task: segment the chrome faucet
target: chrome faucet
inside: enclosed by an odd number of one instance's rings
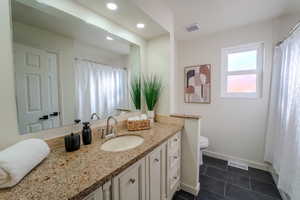
[[[107,119],[106,129],[104,130],[103,128],[102,133],[102,138],[105,139],[109,137],[113,137],[116,136],[116,129],[115,127],[110,125],[110,121],[113,120],[114,120],[116,126],[118,122],[117,119],[112,116],[109,116]]]
[[[93,120],[100,120],[100,118],[98,114],[96,113],[92,113],[91,118],[89,119]],[[96,116],[96,119],[95,118]]]

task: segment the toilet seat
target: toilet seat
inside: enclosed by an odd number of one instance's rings
[[[201,136],[200,137],[200,149],[203,149],[208,148],[209,144],[208,138]]]

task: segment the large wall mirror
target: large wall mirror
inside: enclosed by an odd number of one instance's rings
[[[121,111],[134,109],[130,102],[129,85],[132,77],[140,73],[140,50],[138,46],[116,36],[66,13],[46,6],[35,1],[12,0],[12,13],[13,35],[16,102],[19,128],[20,134],[26,134],[71,124],[77,119],[84,121],[90,121],[92,116],[97,119],[103,119],[110,115],[119,115]]]

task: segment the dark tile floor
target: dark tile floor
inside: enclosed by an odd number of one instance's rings
[[[270,173],[256,169],[250,167],[248,171],[235,168],[227,166],[227,161],[225,161],[205,156],[204,157],[204,164],[200,168],[200,191],[197,197],[183,191],[177,192],[172,200],[281,200],[280,195]]]

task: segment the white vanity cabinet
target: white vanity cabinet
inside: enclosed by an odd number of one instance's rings
[[[161,200],[166,199],[166,146],[167,146],[166,142],[151,152],[146,158],[146,169],[147,175],[146,174],[147,183],[146,181],[147,200]]]
[[[111,181],[108,182],[104,184],[104,185],[93,192],[86,197],[85,196],[84,200],[112,200],[112,192]]]
[[[166,175],[167,179],[166,184],[167,199],[170,200],[178,188],[180,184],[180,173],[181,167],[180,169],[181,163],[181,134],[180,132],[168,140],[167,145],[167,166]]]
[[[102,189],[100,188],[90,194],[88,196],[83,199],[85,200],[103,200],[101,195],[102,193]]]
[[[113,200],[146,200],[146,182],[145,175],[146,177],[145,164],[145,158],[143,158],[125,170],[125,171],[113,178]]]
[[[113,178],[113,200],[171,200],[174,194],[180,185],[180,175],[181,153],[181,133],[179,132],[167,141],[155,149],[146,156],[117,176]]]
[[[180,185],[180,175],[181,153],[181,134],[179,132],[167,141],[156,148],[143,158],[139,160],[112,179],[112,183],[108,182],[96,191],[87,196],[84,200],[171,200],[174,194]]]

